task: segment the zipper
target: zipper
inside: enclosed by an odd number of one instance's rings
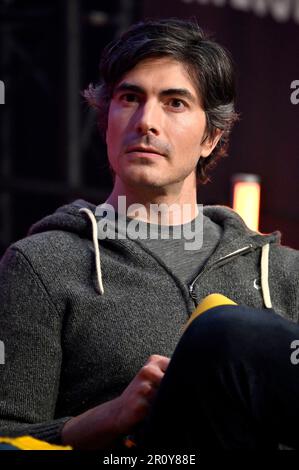
[[[195,278],[189,286],[189,292],[191,297],[195,302],[196,298],[196,297],[194,293],[194,286],[195,284],[202,275],[209,270],[219,263],[223,261],[227,261],[241,254],[245,254],[254,250],[253,246],[254,245],[250,244],[248,246],[244,247],[226,255],[216,260],[211,264],[209,266],[205,266],[202,270]]]

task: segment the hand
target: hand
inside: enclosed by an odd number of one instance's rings
[[[130,432],[134,426],[141,422],[146,416],[157,392],[158,388],[168,366],[170,359],[164,356],[156,355],[152,355],[140,370],[121,395],[115,399],[116,411],[116,425],[120,434]]]
[[[76,449],[105,449],[112,445],[121,435],[128,434],[139,423],[145,418],[170,361],[170,359],[166,357],[158,355],[152,355],[119,397],[90,409],[83,413],[70,419],[64,424],[61,435],[61,439],[62,443],[71,445]]]

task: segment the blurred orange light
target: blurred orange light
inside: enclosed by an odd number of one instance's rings
[[[255,175],[240,174],[233,177],[233,208],[243,219],[246,224],[251,230],[258,231],[259,223],[260,197],[260,183],[259,178]]]

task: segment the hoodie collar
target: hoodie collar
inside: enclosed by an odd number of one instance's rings
[[[203,210],[205,216],[209,217],[212,221],[221,226],[223,233],[223,245],[228,245],[233,248],[240,244],[240,239],[243,243],[250,240],[255,246],[262,246],[266,243],[280,243],[282,234],[278,231],[266,234],[250,230],[239,215],[229,207],[220,205],[206,205]],[[82,199],[78,199],[73,202],[60,207],[52,214],[45,217],[30,227],[28,235],[39,233],[51,230],[62,230],[84,235],[90,239],[92,238],[92,228],[88,218],[79,210],[86,207],[95,215],[96,205]]]
[[[250,230],[246,225],[241,217],[237,213],[227,206],[214,205],[212,206],[204,206],[204,214],[214,222],[221,226],[223,232],[219,245],[206,264],[205,269],[208,269],[210,265],[232,256],[237,255],[247,249],[253,250],[257,248],[262,248],[261,269],[262,286],[265,305],[268,309],[272,307],[268,279],[269,257],[269,248],[271,243],[280,243],[281,237],[281,233],[277,231],[268,234],[264,234]],[[46,217],[33,225],[30,229],[28,234],[30,235],[51,230],[61,230],[75,233],[85,236],[93,241],[95,257],[95,261],[97,277],[97,290],[102,296],[104,293],[98,235],[98,226],[95,215],[96,206],[82,199],[78,199],[72,203],[63,206],[57,209],[54,214]],[[127,239],[118,241],[122,243],[129,243],[134,245],[134,241]]]

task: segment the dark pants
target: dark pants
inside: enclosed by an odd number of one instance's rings
[[[257,310],[245,307],[227,305],[213,308],[196,318],[183,335],[175,351],[161,384],[150,414],[139,434],[138,444],[141,448],[152,449],[258,449],[276,449],[279,443],[299,449],[299,364],[296,365],[296,349],[291,349],[291,343],[295,340],[299,340],[299,326],[281,317],[272,310]]]

